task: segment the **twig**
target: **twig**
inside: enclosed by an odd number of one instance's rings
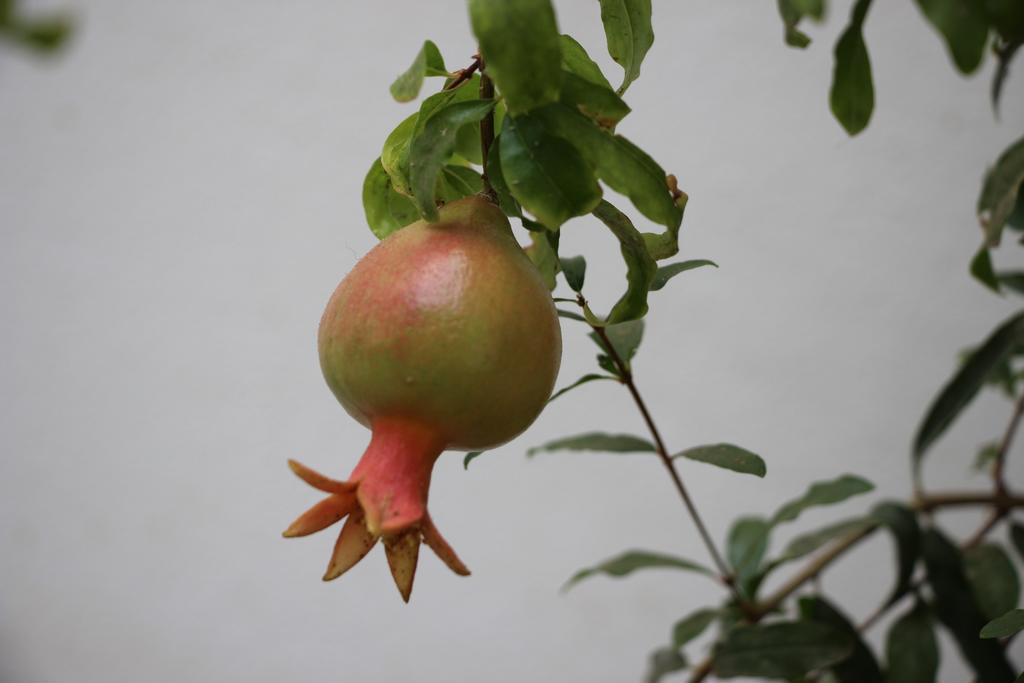
[[[836,542],[825,552],[810,561],[781,587],[753,607],[748,616],[749,623],[756,623],[776,608],[806,583],[817,578],[820,573],[853,547],[879,529],[880,525],[873,525],[864,528]],[[993,507],[993,513],[979,529],[961,545],[964,550],[974,547],[985,537],[1010,508],[1024,507],[1024,497],[1008,494],[943,493],[923,497],[911,506],[918,511],[933,510],[945,507],[954,507],[987,505]],[[708,657],[694,668],[688,681],[692,683],[703,681],[711,671],[714,661]],[[884,605],[874,612],[858,627],[862,632],[874,625],[881,617],[898,604],[900,600]],[[910,585],[912,589],[921,583],[918,581]]]
[[[733,577],[716,546],[674,465],[658,429],[636,385],[630,370],[610,341],[604,328],[599,326],[590,325],[601,340],[609,356],[618,370],[623,383],[629,391],[654,441],[657,454],[666,468],[715,565],[722,583],[729,588],[741,609],[748,609],[748,604],[739,593]],[[579,301],[581,307],[586,307],[586,302],[580,294]]]
[[[1011,418],[998,448],[992,472],[996,493],[1006,494],[1006,486],[1004,476],[1004,464],[1015,435],[1024,412],[1024,392],[1015,403]]]
[[[477,71],[482,67],[482,58],[478,55],[474,55],[474,61],[467,67],[458,71],[458,76],[444,87],[444,90],[452,90],[458,87],[463,83],[469,80],[473,75]]]
[[[495,136],[495,118],[493,107],[480,123],[480,135],[482,162],[482,177],[485,192],[492,202],[497,203],[497,196],[487,174],[487,161]],[[485,73],[482,58],[477,57],[481,72],[479,95],[481,100],[493,100],[495,92],[493,82],[489,76]]]

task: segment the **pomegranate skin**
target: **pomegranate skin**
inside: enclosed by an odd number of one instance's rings
[[[318,342],[321,365],[327,383],[346,411],[370,429],[379,418],[396,418],[431,428],[450,450],[480,450],[500,446],[526,429],[542,410],[554,386],[561,358],[560,328],[551,297],[538,272],[514,238],[506,216],[483,197],[471,197],[442,206],[438,223],[417,222],[397,231],[373,248],[338,286],[328,304],[320,324]]]

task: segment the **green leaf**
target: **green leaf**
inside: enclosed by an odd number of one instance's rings
[[[810,17],[816,21],[820,21],[824,18],[825,10],[825,0],[788,0],[789,4],[799,13]]]
[[[672,455],[672,459],[682,457],[696,461],[714,465],[718,467],[763,478],[766,473],[766,465],[761,457],[740,447],[726,443],[719,443],[694,447]]]
[[[657,265],[649,253],[642,237],[625,214],[603,199],[592,213],[610,229],[620,243],[620,252],[627,266],[627,290],[614,305],[608,316],[607,321],[613,323],[639,319],[648,312],[647,295],[657,269]]]
[[[563,309],[557,308],[556,310],[558,317],[560,317],[568,319],[582,322],[586,322],[586,320],[583,316],[571,311],[568,311]]]
[[[388,136],[385,141],[380,158],[382,166],[391,179],[392,187],[401,194],[412,197],[412,192],[409,177],[409,147],[412,137],[417,125],[418,114],[413,114],[402,121]]]
[[[1008,637],[1024,629],[1024,610],[1020,609],[1013,609],[995,619],[985,625],[980,632],[980,637],[984,639],[1001,638]]]
[[[1015,521],[1010,523],[1010,535],[1011,541],[1019,557],[1024,561],[1024,525],[1023,525]]]
[[[1000,272],[996,276],[1001,286],[1005,286],[1018,294],[1024,294],[1024,272],[1017,271],[1013,272]]]
[[[641,63],[654,41],[654,35],[651,22],[652,9],[650,0],[600,0],[602,21],[606,36],[608,51],[613,60],[624,69],[624,80],[618,91],[621,95],[635,79],[639,77]]]
[[[843,660],[852,652],[854,643],[847,633],[833,625],[807,622],[779,622],[750,626],[739,626],[731,631],[715,646],[713,654],[713,672],[723,678],[739,676],[792,679],[800,677],[812,670],[824,668]]]
[[[530,232],[531,244],[524,250],[536,267],[549,290],[553,290],[556,286],[556,278],[559,267],[558,246],[560,233],[545,230],[544,232]]]
[[[586,259],[582,256],[564,257],[560,259],[561,269],[568,285],[573,291],[580,292],[584,285],[586,269]]]
[[[831,666],[831,670],[840,683],[882,683],[883,677],[882,672],[873,653],[862,639],[858,630],[847,617],[822,597],[809,597],[799,599],[801,617],[805,620],[828,625],[844,632],[853,643],[853,648],[849,656]]]
[[[833,523],[817,530],[796,536],[789,543],[777,561],[773,562],[773,566],[789,561],[803,557],[814,552],[836,538],[848,536],[874,526],[874,522],[871,518],[861,517]]]
[[[590,57],[584,48],[575,39],[563,33],[560,37],[561,59],[561,65],[563,69],[604,88],[612,91],[612,86],[604,76],[600,68]]]
[[[976,454],[972,469],[979,473],[990,469],[993,464],[998,457],[1000,451],[998,443],[993,442],[988,442],[980,447]]]
[[[870,61],[862,31],[864,22],[871,0],[857,0],[852,12],[851,21],[836,44],[834,52],[835,62],[830,97],[830,106],[835,117],[851,136],[861,132],[869,123],[874,105],[874,94]]]
[[[374,235],[382,239],[419,218],[414,206],[408,198],[395,192],[391,184],[391,180],[378,158],[374,162],[366,176],[363,184],[362,197],[367,222]]]
[[[557,391],[549,398],[548,402],[550,403],[560,396],[573,389],[589,382],[601,380],[617,380],[617,378],[612,376],[599,374],[586,374],[575,382]]]
[[[668,228],[668,241],[677,239],[683,212],[670,192],[665,171],[644,152],[620,135],[612,134],[573,109],[561,104],[552,104],[538,110],[534,115],[542,122],[549,132],[570,142],[593,166],[599,178],[613,190],[627,196],[644,216]],[[653,254],[656,259],[670,257],[674,252]]]
[[[546,452],[562,450],[579,451],[624,452],[656,452],[654,445],[645,439],[627,434],[610,434],[598,432],[591,432],[556,440],[528,450],[527,455],[532,456],[540,452]]]
[[[396,101],[405,102],[415,99],[418,95],[426,76],[448,76],[442,56],[436,45],[428,39],[417,54],[411,66],[392,83],[389,90]]]
[[[563,82],[560,97],[560,101],[564,104],[575,109],[602,127],[610,130],[631,111],[629,107],[614,91],[595,84],[566,70],[563,74]]]
[[[919,601],[913,608],[893,623],[888,632],[886,643],[886,654],[888,667],[887,678],[888,683],[935,683],[939,664],[939,650],[934,631],[933,621],[926,605]]]
[[[1018,200],[1018,193],[1024,179],[1024,138],[1021,138],[1003,152],[986,175],[976,208],[979,219],[984,227],[988,246],[993,247],[999,244],[1003,228],[1015,210]]]
[[[434,194],[438,175],[453,150],[457,131],[463,125],[479,121],[490,112],[494,105],[493,101],[476,100],[467,102],[458,102],[450,104],[436,111],[424,125],[422,133],[414,138],[410,146],[409,157],[410,181],[415,203],[422,217],[429,221],[435,221],[439,219]]]
[[[903,504],[890,502],[884,502],[876,505],[870,515],[890,532],[895,542],[897,563],[896,584],[885,604],[890,606],[903,597],[910,588],[914,569],[920,554],[920,531],[915,513]]]
[[[4,38],[5,34],[16,41],[40,54],[52,54],[64,46],[72,34],[73,22],[70,17],[62,13],[56,13],[46,17],[30,19],[16,17],[8,17],[6,21],[0,23],[0,39]]]
[[[601,190],[588,163],[571,144],[548,133],[544,127],[529,114],[518,117],[506,117],[503,131],[499,137],[501,163],[503,175],[513,197],[550,230],[556,230],[568,219],[588,213],[601,201]]]
[[[811,507],[830,505],[842,502],[853,496],[863,494],[874,490],[874,485],[862,478],[847,473],[835,479],[813,483],[803,496],[787,503],[778,510],[772,519],[772,525],[794,520],[806,509]]]
[[[700,609],[675,623],[672,630],[672,643],[677,648],[681,648],[695,638],[701,635],[720,613],[716,609]]]
[[[811,42],[811,38],[798,29],[798,25],[804,14],[799,7],[797,0],[778,0],[777,4],[779,13],[784,25],[784,40],[787,45],[800,49],[806,48]]]
[[[964,566],[967,579],[971,586],[976,602],[982,613],[988,619],[993,619],[1016,607],[1020,596],[1020,583],[1015,569],[1009,557],[1002,547],[994,543],[984,543],[964,551]]]
[[[972,260],[970,266],[970,272],[973,277],[987,287],[996,293],[1000,293],[1000,282],[994,272],[989,251],[987,247],[983,245]]]
[[[480,193],[484,189],[481,175],[470,167],[448,164],[441,168],[441,173],[439,177],[439,188],[435,196],[446,203],[465,197]]]
[[[662,289],[670,279],[683,272],[705,266],[709,265],[718,268],[717,264],[709,260],[703,259],[694,259],[659,267],[651,284],[650,291],[654,291]]]
[[[913,448],[914,470],[919,470],[923,455],[975,396],[993,369],[1007,358],[1018,345],[1024,342],[1024,313],[1019,313],[1001,324],[971,355],[942,389],[931,405],[915,437]]]
[[[951,56],[957,68],[964,74],[969,74],[978,68],[983,57],[988,35],[988,23],[981,9],[980,3],[969,0],[917,0],[917,4],[928,19],[944,38]]]
[[[627,576],[639,570],[664,568],[698,572],[710,576],[714,576],[713,572],[707,567],[683,558],[641,550],[631,550],[593,566],[579,571],[568,580],[562,590],[567,590],[583,580],[595,575],[602,574],[617,578]]]
[[[729,563],[739,579],[741,588],[745,588],[743,584],[758,573],[764,556],[768,546],[771,527],[767,521],[759,517],[744,517],[736,520],[730,530],[727,542],[727,555]]]
[[[974,599],[966,576],[960,551],[948,539],[935,529],[926,529],[922,537],[922,548],[928,581],[933,591],[937,616],[954,637],[963,656],[980,679],[988,683],[998,683],[1013,681],[1015,674],[1006,658],[1006,654],[996,640],[979,640],[979,633],[987,621]]]
[[[685,669],[688,665],[686,658],[679,652],[675,649],[668,647],[663,647],[657,649],[650,655],[648,669],[645,679],[646,683],[658,683],[662,678],[668,674]]]
[[[997,61],[996,72],[992,80],[991,93],[991,99],[993,111],[998,115],[1001,96],[1004,84],[1009,74],[1010,66],[1013,58],[1018,50],[1024,45],[1024,41],[1018,39],[998,46],[999,49],[993,49]]]
[[[463,461],[464,469],[467,470],[469,465],[471,461],[475,459],[484,453],[484,451],[474,451],[466,454]]]
[[[635,355],[643,339],[644,325],[642,319],[604,326],[603,330],[615,352],[628,368],[631,360]],[[610,355],[609,349],[599,335],[594,331],[587,336],[606,353]]]
[[[1024,191],[1022,191],[1024,184],[1018,187],[1016,206],[1007,218],[1007,226],[1018,231],[1024,231]]]
[[[522,213],[520,205],[512,195],[505,180],[500,155],[500,134],[491,146],[489,152],[485,170],[488,179],[497,196],[499,206],[506,215],[522,218]]]
[[[562,71],[551,66],[561,62],[561,41],[557,27],[554,10],[549,0],[469,0],[469,10],[472,27],[485,63],[485,73],[492,78],[507,103],[510,113],[517,114],[557,100],[560,92]]]

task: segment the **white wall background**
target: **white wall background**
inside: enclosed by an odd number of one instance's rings
[[[5,683],[239,681],[638,681],[649,649],[666,641],[673,620],[719,597],[700,576],[654,572],[617,582],[597,578],[564,596],[557,589],[575,569],[634,546],[704,559],[703,549],[656,460],[593,454],[523,457],[530,444],[593,428],[639,432],[643,427],[622,389],[598,383],[554,404],[525,436],[462,471],[459,455],[444,456],[436,469],[431,504],[435,520],[475,573],[461,580],[425,554],[411,605],[401,604],[379,550],[335,584],[320,583],[334,534],[284,542],[279,531],[316,497],[284,467],[288,456],[341,476],[354,464],[369,436],[336,405],[318,373],[314,329],[335,283],[373,243],[359,204],[362,177],[387,133],[414,106],[392,103],[386,88],[428,36],[440,45],[452,69],[474,52],[463,2],[68,1],[28,7],[70,6],[80,21],[74,44],[56,61],[0,51],[0,678]],[[962,348],[977,341],[1017,304],[988,294],[965,274],[978,236],[972,209],[984,166],[1022,131],[1024,88],[1021,64],[1007,86],[1001,123],[986,102],[992,65],[970,81],[955,75],[939,40],[910,1],[875,3],[867,27],[879,105],[868,132],[849,140],[827,112],[832,46],[850,5],[841,1],[807,53],[784,48],[773,2],[655,1],[656,43],[627,99],[635,111],[620,128],[675,173],[690,196],[681,256],[714,258],[722,269],[690,272],[653,297],[648,339],[636,364],[638,379],[672,448],[726,439],[759,451],[770,464],[765,481],[685,463],[682,471],[717,538],[737,513],[768,513],[814,480],[854,471],[878,483],[877,499],[907,495],[909,442],[919,418]],[[976,445],[1000,432],[1010,408],[994,397],[982,400],[932,453],[929,485],[962,487]],[[865,616],[890,587],[890,546],[879,537],[824,576],[856,617]],[[622,268],[611,240],[595,222],[582,220],[566,226],[563,253],[589,256],[591,298],[606,308],[620,290]],[[559,19],[617,79],[620,72],[605,56],[596,1],[560,0]],[[561,385],[590,369],[594,353],[580,328],[569,325]],[[806,515],[789,533],[862,510],[862,502]],[[943,651],[943,681],[964,681],[966,672],[952,648]],[[968,530],[974,516],[948,517],[954,530]]]

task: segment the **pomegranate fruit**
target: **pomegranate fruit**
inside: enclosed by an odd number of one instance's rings
[[[557,314],[542,278],[514,238],[506,216],[484,197],[471,197],[443,206],[438,223],[417,222],[397,231],[375,246],[340,283],[329,301],[320,324],[318,342],[321,366],[328,385],[347,412],[371,430],[371,441],[347,481],[332,480],[292,460],[288,464],[302,480],[330,495],[303,514],[283,534],[288,537],[309,535],[346,517],[323,580],[335,579],[357,563],[381,539],[393,577],[405,601],[410,595],[422,540],[457,574],[468,575],[468,570],[434,526],[426,507],[433,463],[444,450],[486,450],[506,442],[525,430],[539,414],[551,393],[560,364],[561,340]]]

